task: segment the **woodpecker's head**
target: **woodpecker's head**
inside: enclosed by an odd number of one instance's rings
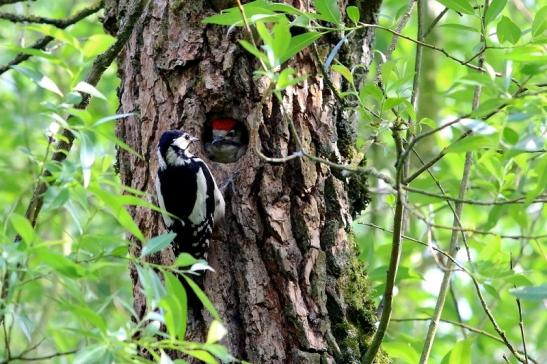
[[[163,133],[158,144],[158,157],[160,168],[164,168],[168,165],[182,165],[184,160],[194,156],[190,153],[188,149],[191,143],[200,139],[198,139],[185,132],[175,130],[171,130]]]
[[[243,141],[244,132],[243,127],[237,120],[231,119],[216,119],[211,122],[212,137],[211,141],[205,144],[205,148],[208,153],[210,158],[215,161],[227,163],[236,161],[242,155],[246,148],[245,144]]]

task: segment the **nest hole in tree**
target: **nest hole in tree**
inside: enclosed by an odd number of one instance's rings
[[[211,161],[222,163],[233,163],[240,159],[246,152],[249,140],[249,134],[245,123],[230,116],[219,114],[212,114],[207,116],[205,124],[203,125],[201,137],[203,149]]]

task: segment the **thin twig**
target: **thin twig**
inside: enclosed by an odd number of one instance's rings
[[[522,346],[523,344],[524,357],[525,363],[528,364],[528,358],[526,340],[524,325],[523,319],[521,302],[519,298],[515,297],[516,302],[518,311],[519,319],[519,325],[521,336]],[[510,261],[510,268],[512,272],[513,270],[513,259],[511,254]],[[516,284],[512,287],[516,288]]]
[[[512,345],[507,338],[506,334],[501,328],[495,319],[488,305],[485,300],[481,290],[479,282],[472,272],[459,263],[457,261],[451,254],[447,253],[440,249],[435,247],[431,247],[436,251],[448,258],[453,264],[470,277],[480,302],[481,306],[501,340],[511,352],[519,361],[524,362],[524,360],[516,349]],[[403,236],[404,239],[427,247],[429,244],[413,238]],[[369,226],[374,227],[393,234],[393,231],[382,227],[371,224],[364,224]]]
[[[539,240],[547,237],[547,234],[531,236],[523,235],[516,235],[500,234],[493,232],[484,230],[480,230],[472,228],[462,227],[457,227],[449,226],[438,224],[428,221],[425,217],[421,216],[415,211],[412,210],[410,206],[409,208],[411,213],[428,226],[439,229],[448,230],[455,230],[460,232],[464,232],[481,235],[487,235],[499,237],[503,239],[522,240],[520,239]]]
[[[110,65],[122,49],[132,33],[135,24],[140,17],[146,0],[135,0],[131,5],[128,12],[128,16],[118,32],[116,41],[103,53],[96,58],[85,81],[95,87],[105,71]],[[47,168],[38,179],[34,188],[33,195],[26,211],[25,215],[33,227],[36,226],[38,216],[43,205],[44,195],[50,185],[55,183],[55,179]],[[51,159],[54,163],[62,163],[67,157],[72,147],[75,137],[72,131],[68,129],[64,129],[57,143]],[[9,280],[4,279],[0,300],[0,311],[5,307],[5,300],[9,291]],[[85,94],[79,104],[74,107],[78,109],[85,109],[88,105],[90,101],[90,95]],[[14,240],[14,243],[20,241],[21,237],[17,235]],[[5,277],[9,277],[9,272],[6,272]],[[0,320],[4,320],[4,315],[1,315]],[[70,119],[66,122],[70,125]]]
[[[445,303],[446,298],[450,284],[452,269],[454,264],[450,261],[446,263],[447,265],[447,270],[445,270],[439,291],[435,308],[424,343],[419,364],[425,364],[428,362],[438,325]],[[466,154],[463,174],[460,185],[459,198],[463,200],[469,181],[472,163],[472,154],[468,151]],[[458,232],[453,229],[448,250],[449,254],[455,256],[459,250],[458,241]],[[458,221],[461,217],[463,206],[462,202],[456,202],[455,207],[453,226],[457,228]]]
[[[45,24],[54,26],[58,28],[63,29],[70,25],[69,19],[57,19],[44,17],[40,16],[28,15],[27,16],[4,12],[0,12],[0,19],[9,21],[15,23],[30,23]],[[99,9],[102,8],[102,0],[99,3],[82,11],[86,12],[93,11],[89,15],[95,12],[93,8],[100,3]]]
[[[438,16],[433,20],[431,24],[423,34],[423,38],[427,38],[427,37],[431,32],[437,24],[444,16],[447,12],[448,12],[449,8],[444,8]]]
[[[74,354],[78,351],[76,350],[71,350],[73,351],[60,352],[42,356],[38,357],[33,357],[15,356],[1,362],[0,363],[1,364],[10,363],[8,362],[15,361],[40,361],[55,358],[57,357],[70,355]]]
[[[392,307],[396,278],[401,256],[403,239],[406,225],[406,215],[405,206],[407,197],[406,193],[402,187],[402,183],[406,178],[409,168],[409,164],[406,160],[405,163],[398,165],[396,173],[396,182],[395,189],[397,193],[393,223],[393,229],[390,259],[386,276],[386,281],[383,296],[383,306],[377,328],[370,343],[362,359],[363,364],[371,364],[373,363],[382,343],[388,327],[392,313]],[[405,147],[405,143],[401,135],[401,121],[399,121],[392,126],[392,134],[396,148],[398,160]],[[397,27],[398,33],[403,30],[410,18],[415,5],[415,0],[410,0],[404,14],[399,21]],[[398,37],[395,33],[386,55],[386,60],[389,60],[395,48],[398,41]],[[380,66],[376,74],[377,83],[384,93],[381,80]],[[396,115],[397,111],[392,109]]]
[[[62,23],[58,24],[57,27],[64,29],[71,25],[75,24],[86,17],[99,11],[103,6],[104,0],[100,0],[95,3],[91,6],[62,21]],[[21,52],[16,55],[15,58],[10,61],[6,64],[0,67],[0,75],[7,71],[13,66],[21,63],[25,61],[31,57],[31,55],[27,53]],[[39,39],[32,44],[26,49],[44,50],[46,47],[54,38],[50,36],[46,36]]]
[[[472,205],[488,206],[499,205],[526,204],[528,203],[525,196],[520,197],[508,200],[501,200],[485,201],[466,199],[462,199],[445,195],[441,195],[423,190],[410,187],[404,187],[408,192],[417,193],[423,195],[440,199]],[[530,203],[543,203],[547,202],[547,198],[539,198],[529,202]]]
[[[477,71],[484,73],[489,73],[486,69],[481,66],[471,64],[452,55],[447,51],[443,48],[438,47],[434,45],[409,37],[395,30],[377,24],[359,23],[361,27],[370,28],[374,28],[383,30],[393,34],[401,38],[441,53],[448,58],[464,66]],[[494,72],[495,76],[502,78],[506,76],[498,72]],[[520,83],[515,79],[512,78],[511,81],[520,87]]]
[[[419,169],[410,176],[405,179],[405,184],[408,184],[421,175],[424,171],[428,170],[445,156],[448,152],[448,145],[435,157],[430,160],[422,165]],[[457,139],[452,144],[456,143],[466,138],[473,133],[471,130],[467,130]]]

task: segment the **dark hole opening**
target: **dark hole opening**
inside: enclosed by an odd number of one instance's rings
[[[241,158],[245,153],[247,149],[249,139],[248,135],[248,131],[244,123],[234,118],[223,115],[212,115],[208,117],[202,131],[201,139],[203,142],[203,147],[210,160],[221,163],[230,163],[235,162]]]

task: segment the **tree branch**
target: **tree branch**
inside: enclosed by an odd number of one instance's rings
[[[423,190],[410,187],[404,187],[407,191],[424,195],[440,199],[466,204],[475,205],[486,206],[499,205],[522,204],[526,203],[526,197],[520,197],[508,200],[502,201],[496,201],[498,200],[490,201],[485,201],[465,199],[457,198],[449,196],[433,193]],[[547,198],[540,198],[529,202],[532,203],[543,203],[547,202]]]
[[[146,0],[135,0],[130,6],[126,20],[118,32],[116,41],[103,53],[96,58],[85,81],[95,87],[102,75],[122,49],[132,33],[135,24],[140,17]],[[33,227],[35,226],[44,201],[44,194],[47,190],[49,185],[54,184],[55,180],[49,170],[45,169],[38,179],[30,202],[27,208],[25,215]],[[53,162],[62,163],[67,157],[72,147],[75,137],[72,131],[68,129],[64,129],[61,136],[56,144],[55,151],[51,159]],[[9,290],[9,281],[5,279],[2,287],[0,311],[5,307],[7,297]],[[84,94],[79,104],[74,107],[78,109],[85,109],[88,105],[90,101],[90,95]],[[14,242],[20,241],[21,237],[16,235]],[[3,277],[9,277],[10,272],[6,271]],[[1,315],[0,320],[3,320],[5,316]],[[66,123],[70,124],[69,116]]]
[[[91,6],[64,20],[61,20],[57,27],[61,29],[64,29],[78,22],[86,17],[99,11],[103,6],[105,0],[99,0]],[[9,70],[13,66],[21,63],[25,61],[31,57],[31,55],[23,52],[16,54],[15,58],[10,61],[6,64],[0,67],[0,75]],[[46,36],[39,39],[27,48],[29,49],[44,50],[46,47],[54,38],[50,36]]]
[[[26,1],[28,0],[0,0],[0,6],[6,5],[13,4]],[[29,0],[32,1],[36,1],[34,0]]]

